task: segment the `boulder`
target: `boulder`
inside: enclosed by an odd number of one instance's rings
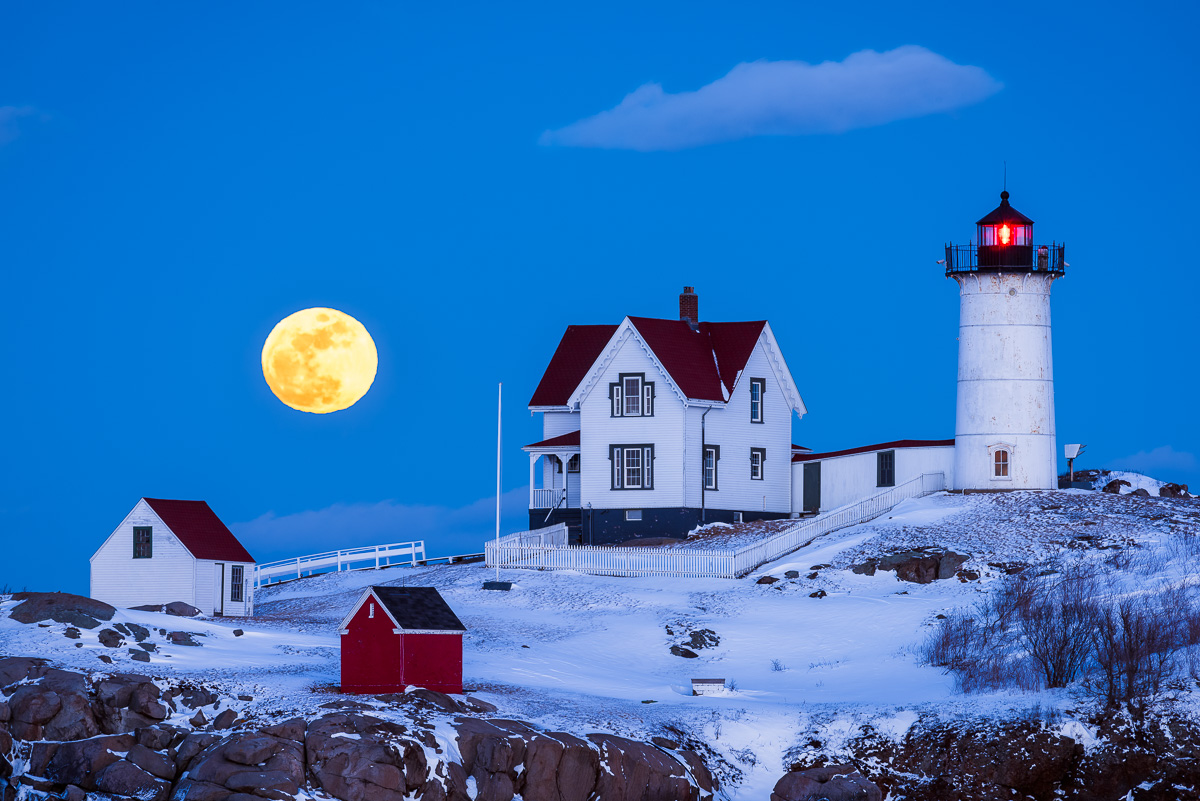
[[[140,799],[140,801],[165,801],[171,790],[171,783],[156,778],[128,760],[118,760],[107,766],[95,778],[95,788],[99,791],[116,795]]]
[[[1174,483],[1165,483],[1159,490],[1159,496],[1166,498],[1191,498],[1188,486]]]
[[[1150,498],[1151,496],[1148,490],[1143,488],[1139,488],[1131,491],[1128,495],[1133,496],[1144,498]]]
[[[405,727],[398,724],[362,715],[335,713],[310,722],[305,739],[305,747],[308,770],[325,791],[340,799],[362,799],[366,801],[382,801],[386,799],[399,799],[425,785],[429,778],[424,749],[421,744],[409,739]]]
[[[1120,489],[1122,486],[1127,487],[1132,487],[1131,483],[1125,480],[1120,479],[1116,479],[1108,482],[1102,489],[1103,492],[1113,494],[1120,494]]]
[[[201,609],[181,601],[177,601],[166,604],[163,611],[168,615],[184,617],[194,617],[201,614]]]
[[[187,632],[173,631],[166,635],[168,640],[174,645],[191,646],[200,646],[200,643],[196,641],[192,633]]]
[[[809,598],[816,598],[818,599],[827,597],[827,592],[823,588],[809,594]]]
[[[791,771],[778,781],[770,797],[771,801],[882,801],[881,789],[861,775],[853,765],[835,765],[818,768]]]
[[[677,645],[673,645],[669,647],[671,654],[685,658],[697,658],[698,654],[687,648]]]
[[[34,679],[39,678],[47,672],[47,660],[30,657],[8,657],[0,659],[0,689],[25,679]]]
[[[136,744],[133,734],[120,734],[59,743],[46,762],[43,770],[39,773],[32,759],[29,772],[62,784],[73,784],[89,791],[97,789],[96,779],[103,770],[121,759],[116,755],[128,751]]]
[[[960,568],[971,557],[953,552],[934,549],[898,552],[881,558],[873,558],[851,568],[856,574],[874,575],[877,570],[895,571],[898,579],[915,583],[929,583],[935,580],[955,577]]]
[[[789,570],[784,573],[786,579],[798,579],[800,574],[798,570]]]
[[[111,648],[117,648],[124,644],[125,641],[121,634],[113,629],[107,628],[100,631],[98,638],[99,642],[106,647]]]
[[[225,729],[233,726],[237,718],[237,713],[232,709],[226,709],[218,714],[213,723],[214,729]]]
[[[444,712],[457,713],[465,711],[460,704],[448,695],[423,688],[416,688],[405,694],[409,698],[422,702]]]
[[[640,801],[645,798],[654,799],[678,799],[682,801],[698,798],[698,791],[691,780],[685,765],[663,751],[649,744],[607,734],[592,734],[587,738],[599,748],[600,771],[598,777],[596,794],[606,801]]]
[[[759,585],[768,585],[776,583],[779,579],[770,575],[764,575],[758,579],[755,583]]]
[[[176,765],[164,755],[142,744],[138,743],[132,747],[126,755],[126,759],[144,771],[160,779],[171,781],[176,777]]]
[[[10,617],[19,622],[28,624],[50,620],[83,628],[92,629],[97,628],[101,621],[111,620],[116,610],[110,605],[87,597],[64,593],[21,592],[13,594],[12,599],[23,601],[10,611]]]

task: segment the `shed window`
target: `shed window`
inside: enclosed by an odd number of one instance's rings
[[[750,455],[750,478],[753,480],[762,480],[764,476],[765,452],[765,448],[751,448]]]
[[[877,486],[882,487],[888,487],[895,486],[895,451],[885,451],[877,454]]]
[[[235,565],[231,567],[230,597],[230,602],[243,602],[244,572],[244,567],[240,565]]]
[[[757,378],[752,378],[750,384],[750,421],[753,423],[764,423],[763,402],[765,394],[765,379]]]
[[[626,510],[625,515],[626,521],[642,521],[642,510]]]
[[[139,526],[133,528],[133,558],[152,558],[152,527],[148,526],[143,527]]]
[[[1004,449],[997,449],[994,455],[994,477],[999,478],[1005,478],[1009,477],[1009,452]]]

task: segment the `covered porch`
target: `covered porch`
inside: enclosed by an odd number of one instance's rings
[[[535,520],[538,511],[543,512],[547,522],[556,510],[574,510],[577,519],[580,505],[580,431],[575,431],[522,447],[529,454],[529,476],[530,496],[529,505],[531,522]]]

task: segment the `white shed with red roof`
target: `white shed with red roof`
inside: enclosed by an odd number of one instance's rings
[[[203,614],[241,616],[252,613],[252,571],[256,561],[204,501],[142,498],[114,531],[91,557],[91,597],[124,608],[182,601],[199,608]]]

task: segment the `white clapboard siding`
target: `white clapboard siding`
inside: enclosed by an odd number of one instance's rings
[[[193,563],[192,555],[144,500],[140,501],[90,559],[91,597],[117,607],[125,607],[182,601],[196,605]],[[133,530],[134,526],[150,526],[152,530],[152,558],[133,559]]]
[[[543,413],[543,439],[548,439],[572,432],[580,429],[580,413],[564,411],[560,412],[551,411]]]
[[[228,616],[245,616],[248,611],[248,591],[245,581],[252,578],[253,570],[253,563],[228,562],[220,562],[213,560],[196,560],[195,565],[196,606],[206,615],[221,614]],[[243,601],[238,602],[231,601],[232,569],[233,565],[241,565],[243,569]],[[221,565],[224,578],[224,601],[223,608],[217,604],[217,565]]]
[[[684,404],[669,386],[669,379],[646,354],[635,337],[628,336],[581,403],[581,473],[570,476],[581,480],[580,502],[601,509],[683,507],[683,468]],[[655,451],[652,490],[612,490],[609,446],[614,444],[653,444]],[[609,384],[617,382],[620,373],[644,373],[647,381],[655,383],[653,417],[612,417]]]
[[[717,476],[717,491],[705,491],[706,508],[738,511],[791,513],[791,439],[793,412],[767,359],[761,336],[726,405],[709,413],[705,421],[705,440],[707,444],[720,446]],[[762,424],[750,421],[750,387],[752,378],[764,379],[765,389]],[[750,465],[751,448],[765,448],[766,462],[761,480],[751,478]],[[698,496],[701,479],[701,460],[697,458],[688,462],[688,481],[695,486]],[[699,448],[699,431],[693,438]]]
[[[821,459],[821,510],[838,508],[876,494],[886,489],[878,487],[878,454],[888,448],[861,453]],[[952,486],[952,472],[954,460],[954,446],[895,448],[895,486],[903,485],[924,474],[941,473],[946,477],[947,486]],[[792,465],[793,510],[798,512],[803,509],[803,479],[804,461]]]

